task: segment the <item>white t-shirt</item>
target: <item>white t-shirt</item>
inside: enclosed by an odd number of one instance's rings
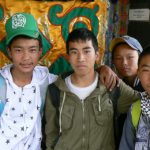
[[[76,95],[82,100],[83,100],[93,92],[97,85],[98,81],[98,73],[96,73],[96,76],[94,82],[90,85],[86,87],[78,87],[73,84],[72,85],[71,79],[71,75],[66,78],[65,77],[65,82],[68,88],[69,90],[70,88],[70,91]]]

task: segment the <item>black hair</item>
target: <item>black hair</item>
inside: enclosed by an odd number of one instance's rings
[[[9,48],[11,48],[11,44],[12,44],[14,40],[21,38],[30,39],[34,39],[39,41],[39,45],[41,49],[43,47],[42,43],[42,39],[40,35],[38,38],[34,38],[24,35],[19,35],[15,37],[9,42],[10,43],[6,46]]]
[[[89,30],[86,28],[76,28],[78,29],[74,29],[71,33],[69,33],[66,43],[66,46],[67,54],[69,54],[69,42],[73,42],[81,40],[83,41],[90,40],[92,41],[92,44],[95,50],[96,53],[98,50],[98,42],[96,37],[93,32]]]
[[[144,57],[148,55],[150,55],[150,45],[148,45],[148,46],[144,48],[142,52],[139,56],[138,63],[138,67],[140,64],[140,63],[143,58]]]

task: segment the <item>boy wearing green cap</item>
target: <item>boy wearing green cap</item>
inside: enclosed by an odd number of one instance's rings
[[[1,149],[6,150],[39,150],[41,146],[41,118],[42,114],[41,114],[44,103],[46,90],[48,85],[56,80],[57,76],[50,74],[47,67],[37,66],[39,58],[42,52],[42,47],[41,36],[36,21],[32,15],[27,13],[16,13],[6,21],[6,41],[8,53],[13,63],[4,67],[0,70],[0,74],[5,80],[7,89],[5,93],[6,93],[6,99],[0,101],[5,103],[4,108],[0,116],[0,143]]]
[[[40,110],[41,112],[44,102],[46,89],[49,83],[54,82],[57,76],[50,74],[47,68],[40,66],[36,66],[38,62],[40,56],[42,52],[42,45],[40,33],[36,21],[32,15],[25,13],[18,13],[9,18],[6,23],[6,40],[7,48],[9,56],[13,63],[4,67],[0,71],[0,73],[6,81],[6,85],[7,89],[6,94],[5,106],[0,118],[0,143],[1,149],[8,150],[25,150],[29,149],[32,150],[36,150],[41,149],[41,115]]]

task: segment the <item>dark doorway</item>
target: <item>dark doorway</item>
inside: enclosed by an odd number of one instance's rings
[[[143,47],[143,48],[147,46],[148,45],[150,45],[150,21],[130,21],[129,19],[128,30],[128,35],[132,36],[138,39],[141,44]],[[130,0],[130,9],[138,9],[149,8],[150,10],[150,0]]]

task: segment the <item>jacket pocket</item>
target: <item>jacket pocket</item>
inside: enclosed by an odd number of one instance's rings
[[[107,125],[107,127],[110,121],[110,124],[113,120],[113,106],[111,100],[109,100],[105,103],[106,104],[101,106],[101,110],[98,109],[99,105],[98,107],[98,103],[93,103],[93,107],[96,123],[99,125],[103,125],[101,126]]]
[[[66,105],[64,105],[62,113],[62,117],[61,115],[62,119],[62,129],[65,130],[69,129],[72,125],[74,112],[75,109],[74,106]]]
[[[54,148],[54,150],[68,150],[68,148],[61,142],[63,141],[60,142],[59,140],[58,142]]]

